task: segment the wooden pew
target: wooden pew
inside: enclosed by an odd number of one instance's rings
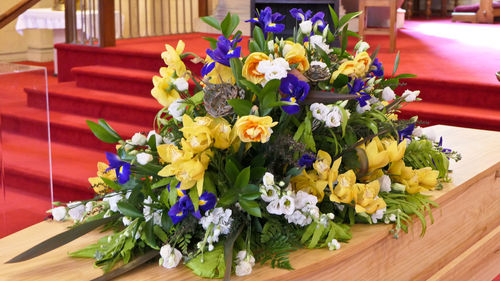
[[[480,0],[479,9],[477,12],[452,12],[452,22],[459,21],[469,22],[476,23],[494,23],[494,17],[500,16],[500,8],[494,9],[493,6],[493,0]]]

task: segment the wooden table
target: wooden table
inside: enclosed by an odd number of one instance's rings
[[[348,244],[342,244],[341,250],[331,252],[326,249],[300,250],[291,254],[291,261],[294,271],[272,269],[268,266],[256,266],[250,276],[233,280],[428,280],[492,280],[500,271],[500,132],[495,132],[435,125],[434,130],[443,137],[445,146],[462,152],[463,160],[454,165],[453,184],[446,184],[443,190],[431,192],[441,207],[433,212],[436,223],[429,226],[424,238],[419,238],[420,224],[416,223],[412,231],[396,240],[389,233],[391,225],[357,225],[352,228],[353,238]],[[100,269],[93,268],[91,259],[70,259],[66,254],[96,241],[102,234],[97,232],[93,232],[54,251],[25,262],[14,264],[3,264],[4,262],[30,247],[64,230],[68,223],[42,222],[0,240],[0,280],[88,280],[101,274]],[[183,266],[170,270],[159,267],[155,262],[132,272],[118,280],[201,280]]]

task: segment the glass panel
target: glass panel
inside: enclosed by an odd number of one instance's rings
[[[0,237],[6,236],[43,220],[47,215],[46,211],[51,208],[52,197],[51,154],[48,120],[47,71],[44,67],[5,63],[0,62],[0,193]]]

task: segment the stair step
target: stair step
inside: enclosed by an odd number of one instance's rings
[[[138,125],[151,127],[155,116],[162,107],[153,97],[141,97],[89,89],[78,88],[75,82],[66,82],[54,86],[49,89],[50,110],[99,118]],[[28,96],[28,106],[40,108],[45,108],[45,92],[34,89],[26,89]]]
[[[49,183],[49,169],[48,146],[47,141],[10,133],[4,132],[2,136],[2,149],[5,173],[5,184],[30,193],[44,195],[50,194]],[[58,201],[80,200],[93,197],[93,192],[86,178],[96,175],[98,161],[106,161],[104,152],[101,152],[76,146],[52,142],[52,163],[54,195],[54,199]]]
[[[76,80],[76,85],[81,88],[93,89],[97,90],[113,92],[138,96],[145,97],[150,97],[153,86],[152,79],[154,75],[159,76],[159,71],[154,72],[149,71],[118,67],[98,65],[88,66],[76,67],[71,70]],[[194,82],[189,81],[190,89],[194,88]]]
[[[500,131],[500,111],[486,108],[481,108],[467,107],[455,105],[424,102],[412,102],[401,109],[400,118],[405,119],[418,115],[419,117],[419,121],[429,122],[430,125],[439,124],[450,125],[482,129]]]
[[[114,145],[105,143],[96,138],[86,124],[86,120],[91,120],[96,121],[95,117],[84,116],[55,112],[50,112],[51,124],[51,138],[53,142],[65,143],[79,147],[92,149],[102,151],[114,151]],[[47,140],[47,120],[46,111],[37,108],[17,107],[5,108],[1,114],[1,121],[4,131],[22,135]],[[129,138],[136,132],[149,132],[151,127],[134,125],[113,121],[109,121],[110,126],[118,132],[124,139]]]

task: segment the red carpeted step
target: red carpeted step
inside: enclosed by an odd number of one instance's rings
[[[407,105],[403,108],[399,118],[406,119],[418,115],[420,121],[429,122],[431,125],[436,124],[441,124],[473,128],[500,131],[500,111],[496,110],[479,108],[467,107],[453,105],[433,103],[423,102],[415,102]]]
[[[90,120],[97,121],[95,117],[83,116],[67,114],[54,111],[50,113],[51,123],[51,135],[52,141],[72,145],[79,147],[93,149],[100,151],[114,151],[114,145],[101,142],[95,137],[86,124],[86,120]],[[4,131],[37,138],[47,139],[47,123],[46,112],[40,109],[23,107],[13,107],[4,109],[1,115],[1,121]],[[138,126],[112,121],[107,122],[125,139],[131,137],[134,133],[143,131],[148,132],[152,126]]]
[[[27,192],[44,196],[50,194],[49,173],[48,143],[44,140],[37,139],[10,133],[4,133],[3,138],[2,149],[5,173],[5,184],[11,187]],[[104,152],[99,152],[86,148],[52,142],[52,164],[54,195],[54,199],[57,201],[79,200],[91,198],[93,193],[89,186],[87,178],[91,176],[95,176],[97,169],[97,162],[106,160]]]
[[[120,122],[149,127],[153,127],[153,120],[157,113],[162,107],[157,103],[153,97],[141,97],[81,88],[76,87],[75,81],[57,84],[49,89],[50,107],[51,111],[55,111],[101,118],[111,121],[112,120]],[[28,106],[37,107],[45,108],[45,92],[34,89],[26,89],[28,96]]]
[[[126,94],[146,97],[150,97],[153,86],[152,79],[154,75],[159,76],[159,71],[154,72],[129,68],[116,67],[99,65],[91,65],[93,66],[74,67],[71,71],[76,81],[76,85],[81,88],[85,88]],[[189,81],[190,89],[194,88],[194,82]]]

